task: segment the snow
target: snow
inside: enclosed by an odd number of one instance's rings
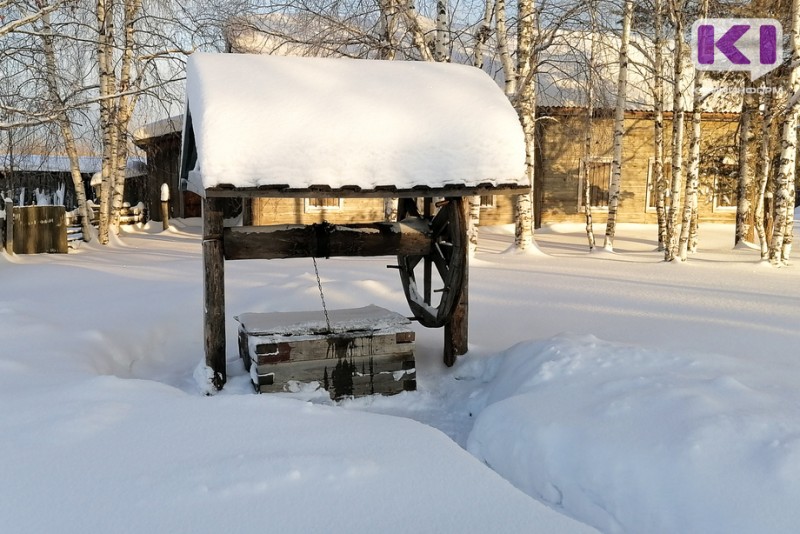
[[[245,187],[285,184],[298,189],[320,184],[336,188],[350,185],[370,190],[378,186],[395,186],[402,189],[423,186],[498,184],[525,184],[523,134],[517,116],[506,97],[490,77],[478,69],[462,65],[415,62],[196,53],[190,56],[187,68],[187,99],[198,159],[194,169],[187,169],[190,188],[197,192],[223,184]]]
[[[537,256],[503,254],[513,240],[512,227],[484,227],[470,274],[470,352],[449,370],[441,365],[441,330],[416,329],[418,391],[390,397],[370,397],[334,402],[309,386],[295,385],[290,393],[255,395],[236,352],[236,313],[319,310],[319,296],[311,260],[255,260],[226,263],[228,385],[217,396],[205,397],[192,375],[202,372],[202,275],[199,227],[194,220],[175,220],[168,231],[159,224],[129,229],[117,245],[108,248],[88,243],[69,255],[0,256],[0,274],[5,282],[0,302],[0,508],[4,532],[285,532],[407,532],[634,533],[795,532],[800,516],[795,504],[800,496],[800,368],[796,357],[800,336],[800,276],[795,266],[775,268],[759,262],[757,250],[733,248],[733,225],[704,225],[699,250],[686,264],[664,264],[654,246],[655,227],[619,224],[613,253],[588,254],[580,224],[554,225],[537,234]],[[401,284],[382,258],[340,258],[319,263],[329,307],[354,308],[371,303],[407,315]]]
[[[0,167],[6,169],[13,169],[26,172],[50,172],[69,173],[71,169],[71,164],[68,156],[31,154],[27,155],[6,155],[0,155]],[[95,156],[79,156],[79,166],[82,174],[92,174],[102,169],[102,158]],[[146,161],[142,158],[132,157],[127,159],[126,178],[143,176],[147,174]]]
[[[272,334],[293,336],[318,332],[327,332],[328,324],[323,310],[310,311],[259,313],[244,313],[234,318],[250,333],[260,335]],[[398,313],[373,305],[369,305],[360,308],[342,309],[335,309],[329,310],[328,315],[331,330],[336,332],[359,331],[370,331],[399,328],[404,331],[411,321]]]

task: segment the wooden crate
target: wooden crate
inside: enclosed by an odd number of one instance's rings
[[[416,390],[414,353],[415,335],[406,317],[377,306],[372,305],[361,308],[329,310],[331,332],[329,332],[323,311],[302,312],[244,313],[235,318],[239,321],[239,352],[258,392],[286,391],[291,381],[302,383],[316,382],[336,399],[348,396],[361,396],[373,394],[393,394],[406,390]]]

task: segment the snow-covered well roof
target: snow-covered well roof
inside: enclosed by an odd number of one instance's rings
[[[524,173],[524,138],[516,113],[495,82],[479,69],[461,65],[416,62],[197,53],[190,56],[187,71],[187,121],[184,130],[182,177],[188,178],[190,188],[199,193],[220,186],[250,188],[283,185],[303,190],[312,186],[357,187],[364,190],[393,186],[400,190],[423,186],[527,185]]]

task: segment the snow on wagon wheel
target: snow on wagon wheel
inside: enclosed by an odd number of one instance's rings
[[[444,326],[450,319],[457,304],[461,292],[466,264],[466,252],[467,242],[465,228],[466,224],[460,197],[452,197],[435,203],[429,198],[423,199],[423,210],[421,214],[416,198],[399,199],[398,208],[398,221],[411,217],[421,218],[427,221],[431,240],[431,247],[428,255],[398,255],[399,270],[405,294],[412,312],[417,320],[425,327],[436,328]]]

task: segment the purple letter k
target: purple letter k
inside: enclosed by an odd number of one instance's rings
[[[714,64],[714,52],[715,46],[723,53],[732,64],[741,65],[750,64],[750,60],[736,47],[736,42],[750,29],[750,25],[737,25],[731,26],[727,32],[715,43],[714,38],[714,27],[711,25],[700,25],[698,28],[697,44],[698,58],[698,63],[703,64]]]

